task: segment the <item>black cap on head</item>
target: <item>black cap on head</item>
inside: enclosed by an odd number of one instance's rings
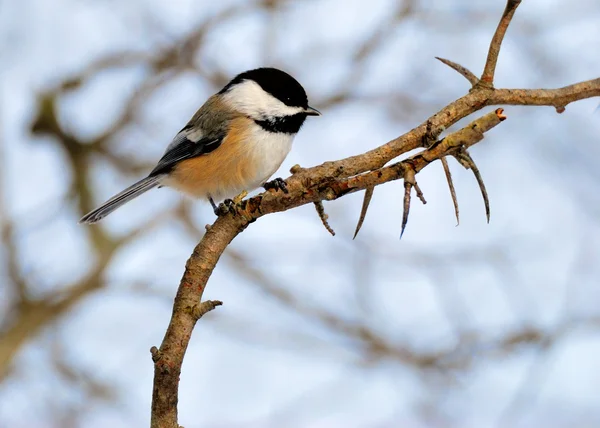
[[[297,80],[287,73],[278,69],[265,67],[251,70],[242,73],[238,75],[227,84],[219,93],[225,93],[233,86],[245,80],[251,80],[260,85],[262,89],[278,99],[288,106],[308,108],[308,100],[305,90]]]

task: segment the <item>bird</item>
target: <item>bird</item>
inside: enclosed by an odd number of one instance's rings
[[[280,190],[287,193],[285,182],[280,178],[271,181],[267,181],[278,169],[291,150],[293,141],[308,116],[320,116],[321,112],[309,106],[307,94],[302,85],[287,72],[272,67],[262,67],[239,73],[217,93],[208,98],[183,128],[175,135],[156,165],[146,177],[133,184],[81,218],[79,224],[94,224],[126,203],[155,187],[167,187],[196,198],[205,198],[210,202],[216,215],[224,214],[234,206],[232,199],[262,186],[266,189]],[[225,202],[217,207],[215,200]]]

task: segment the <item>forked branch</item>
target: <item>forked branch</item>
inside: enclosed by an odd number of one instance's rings
[[[495,71],[500,50],[505,34],[515,12],[522,0],[508,0],[504,12],[493,37],[491,41],[486,62],[485,67],[480,80],[480,85],[489,87],[493,87]]]
[[[506,9],[491,43],[482,77],[466,95],[452,102],[415,128],[391,141],[363,154],[309,168],[296,168],[294,174],[286,180],[289,194],[266,192],[240,203],[236,208],[236,215],[230,214],[218,218],[206,233],[189,258],[175,298],[172,317],[160,348],[153,350],[153,356],[159,363],[155,362],[151,425],[155,428],[178,428],[177,414],[178,388],[182,362],[194,327],[198,318],[196,313],[208,280],[220,257],[232,240],[257,218],[307,204],[336,199],[350,193],[367,190],[357,231],[361,225],[375,187],[383,183],[404,178],[409,174],[416,174],[431,163],[449,156],[456,156],[464,162],[466,149],[483,138],[483,133],[500,123],[504,118],[501,108],[485,115],[458,131],[430,145],[424,143],[432,129],[447,129],[458,121],[489,105],[510,105],[553,106],[560,112],[571,102],[600,95],[600,78],[586,81],[556,89],[493,89],[494,75],[501,44],[508,25],[520,1],[508,0]],[[459,72],[473,84],[474,74],[452,62],[443,59],[443,62]],[[408,159],[389,164],[402,155],[421,146],[426,148]],[[480,177],[472,160],[466,164]],[[485,189],[481,184],[482,192],[487,200]]]

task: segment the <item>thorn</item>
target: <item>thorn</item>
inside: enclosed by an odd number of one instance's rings
[[[400,239],[401,239],[405,230],[407,223],[410,209],[411,195],[411,189],[414,187],[417,195],[423,204],[427,204],[423,194],[416,181],[415,177],[416,173],[412,165],[408,164],[404,171],[404,186],[405,190],[404,195],[403,214]]]
[[[328,223],[328,216],[325,211],[324,208],[322,201],[316,201],[318,202],[314,202],[315,207],[318,214],[323,224],[323,225],[329,233],[333,236],[335,236],[335,232],[330,226]]]
[[[489,224],[490,220],[490,209],[489,200],[486,188],[482,177],[477,167],[474,162],[471,168],[477,181],[481,191],[484,202],[486,214],[487,223]]]
[[[455,156],[458,162],[464,167],[468,169],[472,170],[480,188],[484,202],[486,214],[488,224],[490,220],[490,209],[489,200],[486,188],[482,177],[477,166],[466,149],[462,148],[457,154],[456,152]]]
[[[360,215],[353,238],[353,240],[356,238],[362,226],[371,200],[374,192],[374,186],[366,188],[362,206],[361,209]]]
[[[452,200],[454,207],[455,215],[457,222],[457,227],[460,223],[459,214],[459,207],[456,194],[455,188],[453,182],[451,173],[446,157],[442,157],[441,160],[449,188]]]
[[[411,190],[412,186],[409,182],[405,180],[404,185],[405,190],[404,194],[403,215],[401,229],[400,239],[401,239],[405,230],[407,223],[410,209],[411,195]]]
[[[473,73],[465,67],[459,64],[449,60],[442,58],[436,56],[435,58],[459,73],[466,79],[474,86],[479,82],[479,80],[474,73]]]

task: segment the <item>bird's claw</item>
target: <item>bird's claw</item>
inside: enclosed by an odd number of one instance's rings
[[[279,190],[284,191],[282,192],[286,194],[289,193],[286,182],[281,178],[279,177],[269,182],[265,182],[263,186],[264,189],[267,190],[274,189],[275,191]]]
[[[232,199],[226,199],[221,203],[217,206],[215,205],[213,199],[209,198],[210,201],[213,206],[214,213],[218,216],[222,216],[230,213],[235,216],[238,212],[237,210],[238,206],[242,201],[248,194],[248,191],[243,191]]]
[[[215,215],[220,216],[226,215],[229,213],[236,214],[236,203],[231,199],[225,199],[224,201],[217,206],[214,210]]]

